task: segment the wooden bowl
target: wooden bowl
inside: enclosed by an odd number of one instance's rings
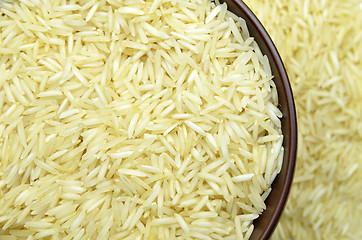
[[[284,136],[284,155],[282,168],[272,185],[272,190],[265,202],[266,206],[266,210],[261,214],[259,218],[254,221],[254,230],[250,239],[269,239],[276,227],[287,200],[293,178],[296,159],[297,141],[297,127],[295,107],[293,96],[287,73],[281,58],[274,44],[269,35],[261,23],[254,14],[242,0],[220,0],[221,3],[225,2],[228,6],[228,10],[241,17],[246,21],[250,34],[254,38],[263,54],[268,57],[274,79],[277,89],[279,100],[279,109],[283,112],[282,123],[282,132]]]

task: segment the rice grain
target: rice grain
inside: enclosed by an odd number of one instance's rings
[[[0,98],[0,213],[1,235],[14,239],[51,239],[223,239],[248,238],[253,230],[252,221],[258,217],[265,208],[264,200],[270,194],[272,182],[281,169],[283,156],[281,124],[276,91],[268,62],[247,30],[245,22],[226,10],[227,5],[206,1],[113,1],[48,1],[24,0],[4,3],[0,8]],[[341,68],[337,53],[330,53],[331,68]],[[332,79],[324,87],[328,87],[342,80]],[[355,175],[357,166],[345,175]],[[321,199],[326,190],[314,194]]]

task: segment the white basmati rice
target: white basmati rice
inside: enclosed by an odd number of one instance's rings
[[[362,116],[362,58],[362,36],[361,31],[362,27],[361,0],[355,0],[333,1],[334,0],[317,1],[263,0],[259,1],[245,0],[262,21],[275,42],[285,63],[292,86],[296,105],[298,120],[298,162],[288,203],[272,239],[362,239],[362,230],[361,225],[362,207],[361,194],[362,170],[361,166],[362,158],[361,150],[362,142],[361,122]],[[274,123],[273,117],[268,109],[268,114]],[[273,111],[273,107],[269,109],[277,115],[278,111]]]
[[[283,155],[281,126],[276,91],[268,63],[249,34],[244,21],[226,10],[226,5],[208,1],[130,0],[122,1],[49,1],[21,0],[1,3],[0,14],[0,232],[1,238],[20,239],[222,239],[249,238],[253,230],[252,221],[258,217],[265,208],[264,200],[271,191],[270,185],[280,170]],[[340,64],[332,53],[333,68]],[[332,85],[341,79],[332,79],[325,87]],[[347,173],[351,176],[357,169]]]

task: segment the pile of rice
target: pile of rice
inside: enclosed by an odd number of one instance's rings
[[[267,59],[249,34],[244,21],[227,11],[226,6],[207,1],[165,0],[146,1],[140,0],[90,0],[21,0],[1,2],[0,15],[0,239],[248,239],[253,231],[253,222],[265,209],[264,201],[271,190],[270,186],[281,167],[283,155],[281,125],[277,94]]]
[[[294,181],[289,199],[281,220],[274,235],[274,239],[353,239],[358,240],[362,239],[362,227],[361,223],[362,213],[362,62],[362,2],[358,0],[306,0],[302,1],[294,0],[245,0],[262,21],[278,47],[287,69],[292,86],[297,108],[299,138],[298,143],[297,166]]]

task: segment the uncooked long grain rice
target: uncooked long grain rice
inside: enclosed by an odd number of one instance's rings
[[[249,238],[254,228],[252,223],[265,209],[264,201],[271,190],[270,185],[280,170],[283,153],[277,96],[267,59],[260,51],[246,27],[245,21],[228,12],[225,5],[208,1],[170,0],[124,1],[41,1],[0,1],[0,236],[11,239],[145,239],[234,239],[238,237]],[[339,79],[333,79],[326,86],[333,85]],[[336,57],[332,55],[333,64],[337,64]]]
[[[262,0],[258,1],[244,0],[255,12],[265,25],[276,44],[285,63],[292,86],[296,104],[298,120],[298,161],[290,196],[280,222],[274,234],[272,239],[293,239],[297,240],[308,239],[362,239],[361,217],[362,213],[361,188],[362,178],[362,156],[361,152],[362,140],[362,78],[362,9],[361,0],[346,0],[342,1],[326,0],[299,1],[295,0]]]

